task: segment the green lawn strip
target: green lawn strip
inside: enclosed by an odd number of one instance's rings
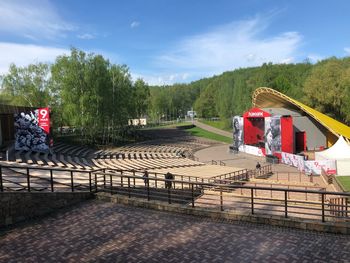
[[[337,176],[336,179],[343,187],[345,191],[350,191],[350,176]]]
[[[213,127],[219,129],[226,131],[232,132],[231,131],[233,130],[230,128],[225,127],[225,122],[220,120],[221,121],[215,121],[203,120],[199,120],[199,122],[200,122]]]
[[[191,134],[191,135],[195,136],[202,137],[214,140],[231,144],[233,140],[233,139],[228,137],[216,134],[202,129],[197,127],[195,127],[193,128],[185,130]]]
[[[156,129],[169,128],[173,128],[177,127],[186,126],[192,125],[192,122],[174,122],[172,123],[166,123],[168,124],[164,123],[159,125],[150,126],[143,129]]]

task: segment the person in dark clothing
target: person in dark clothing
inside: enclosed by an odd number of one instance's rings
[[[259,162],[257,162],[256,167],[257,175],[259,176],[261,173],[261,166]]]
[[[169,172],[165,174],[165,179],[169,180],[167,181],[165,181],[165,186],[168,190],[169,189],[172,187],[172,181],[170,181],[174,179],[174,175]]]
[[[146,169],[143,175],[143,178],[145,186],[146,188],[147,186],[149,181],[148,177],[149,177],[148,171]]]
[[[256,167],[257,170],[260,170],[261,168],[261,166],[259,162],[257,162]]]

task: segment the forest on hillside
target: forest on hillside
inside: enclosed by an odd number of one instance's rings
[[[310,106],[346,124],[350,124],[350,58],[337,58],[333,57],[314,64],[308,62],[295,64],[264,64],[260,67],[244,68],[226,72],[220,75],[209,78],[202,79],[188,84],[177,84],[170,86],[150,88],[151,93],[149,113],[155,115],[159,113],[172,115],[174,112],[178,115],[185,112],[193,107],[199,116],[203,118],[219,117],[226,121],[226,126],[231,126],[231,117],[235,115],[240,115],[245,111],[251,107],[252,95],[255,89],[259,87],[269,87],[281,92]]]
[[[0,103],[7,104],[36,107],[44,107],[48,106],[52,108],[54,127],[71,126],[82,128],[84,140],[94,143],[98,137],[100,143],[113,143],[121,137],[127,128],[129,119],[147,117],[149,122],[154,121],[183,118],[187,111],[194,107],[199,117],[206,118],[218,117],[226,122],[226,126],[230,128],[232,116],[241,114],[251,107],[251,97],[255,89],[259,87],[269,87],[277,90],[347,124],[350,124],[350,58],[329,58],[314,64],[308,62],[293,64],[275,64],[267,63],[259,67],[243,68],[229,71],[217,76],[206,78],[186,84],[176,84],[168,86],[150,86],[141,79],[133,81],[127,66],[112,64],[101,55],[88,54],[73,47],[70,54],[57,57],[53,64],[41,63],[33,64],[26,67],[19,67],[13,64],[9,67],[9,73],[0,77],[1,90],[0,95]]]

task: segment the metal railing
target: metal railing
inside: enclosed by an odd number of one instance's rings
[[[217,183],[226,183],[229,181],[227,180],[233,181],[250,180],[248,179],[258,177],[270,175],[272,172],[272,166],[270,165],[266,165],[259,168],[261,169],[256,169],[252,170],[244,169],[232,172],[223,174],[217,176],[211,177],[210,182]]]
[[[274,185],[245,185],[230,181],[224,184],[210,182],[201,178],[179,175],[175,175],[173,180],[165,179],[164,174],[149,172],[149,177],[144,177],[142,172],[130,170],[113,170],[109,169],[85,170],[33,167],[9,166],[0,166],[0,192],[13,190],[24,191],[48,191],[52,192],[65,191],[76,191],[105,192],[127,196],[129,198],[134,197],[147,199],[148,201],[155,200],[171,203],[178,203],[188,207],[198,207],[224,211],[234,210],[238,212],[267,215],[279,215],[287,218],[292,217],[317,220],[322,222],[329,221],[340,221],[349,222],[348,202],[350,193],[327,192],[322,189],[313,188],[301,189],[292,186],[284,187]]]
[[[276,188],[261,186],[231,185],[173,180],[151,177],[145,179],[139,176],[111,173],[107,172],[103,174],[103,183],[99,182],[97,191],[107,192],[111,194],[117,194],[132,197],[143,198],[149,201],[153,200],[164,201],[170,203],[179,203],[186,206],[216,209],[221,211],[230,210],[266,215],[278,215],[287,218],[292,217],[325,221],[346,221],[350,220],[347,203],[350,197],[350,193],[327,192],[319,189],[317,190],[308,189],[308,190],[288,188]],[[343,198],[343,203],[331,202],[336,198]],[[171,187],[167,187],[167,182],[171,182]]]

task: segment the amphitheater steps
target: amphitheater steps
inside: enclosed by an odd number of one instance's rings
[[[60,154],[53,153],[51,157],[52,162],[56,165],[54,166],[59,166],[61,168],[66,168],[67,166],[59,160],[60,158]]]

